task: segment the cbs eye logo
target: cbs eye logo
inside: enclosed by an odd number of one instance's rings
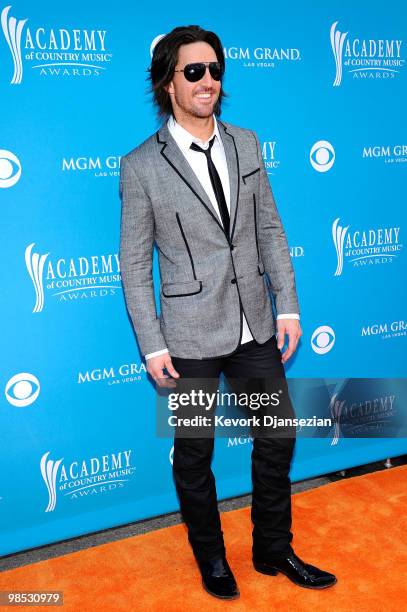
[[[312,147],[310,154],[310,162],[315,170],[322,173],[330,170],[334,163],[335,159],[335,152],[333,146],[328,141],[322,140],[315,143]]]
[[[322,355],[328,353],[332,348],[335,342],[335,332],[331,327],[327,326],[319,326],[313,333],[311,339],[311,346],[314,351],[318,354]]]
[[[24,407],[33,403],[38,397],[40,390],[40,384],[38,379],[33,375],[29,373],[19,373],[14,376],[7,382],[5,390],[6,398],[11,405],[18,407]]]
[[[7,150],[0,150],[0,188],[7,188],[11,187],[17,183],[21,176],[21,164],[19,160],[16,155],[11,152]]]

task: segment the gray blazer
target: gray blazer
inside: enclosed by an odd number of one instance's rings
[[[276,313],[299,313],[294,274],[286,238],[274,200],[257,135],[252,131],[218,120],[219,129],[225,150],[230,182],[230,236],[226,234],[214,208],[204,189],[164,123],[160,129],[137,147],[121,158],[120,193],[122,202],[120,248],[120,267],[127,306],[143,355],[168,347],[171,356],[200,359],[228,355],[239,346],[242,329],[242,305],[252,336],[260,343],[266,342],[276,331],[270,293],[274,298]],[[152,274],[152,258],[154,241],[158,249],[160,274],[160,316],[157,315]]]

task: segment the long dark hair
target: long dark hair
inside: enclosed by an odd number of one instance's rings
[[[225,68],[225,59],[221,42],[218,36],[213,32],[202,29],[200,26],[193,25],[177,27],[160,39],[155,46],[150,67],[147,69],[149,74],[147,78],[151,83],[148,93],[153,94],[153,101],[157,108],[158,118],[167,117],[173,113],[172,108],[171,97],[164,88],[172,79],[177,61],[179,48],[181,45],[201,41],[208,43],[214,50],[216,54],[217,60],[221,65],[223,72]],[[214,108],[214,114],[220,117],[222,99],[228,96],[221,85],[220,95]]]

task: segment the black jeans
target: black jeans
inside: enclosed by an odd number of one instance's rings
[[[257,557],[274,558],[293,550],[290,544],[293,537],[291,530],[291,483],[289,475],[295,441],[295,435],[290,437],[254,437],[252,455],[252,503],[251,516],[253,524],[253,554]],[[185,438],[174,435],[173,474],[180,503],[181,513],[188,529],[188,538],[196,558],[202,561],[209,560],[225,553],[223,535],[217,503],[215,480],[211,467],[211,462],[214,445],[214,438]],[[263,377],[283,379],[286,384],[285,373],[275,335],[261,346],[254,340],[243,344],[231,355],[214,359],[186,359],[172,356],[173,365],[181,377],[218,379],[222,371],[227,380],[251,377]],[[291,417],[295,415],[290,402]]]

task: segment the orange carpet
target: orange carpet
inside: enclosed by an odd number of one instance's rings
[[[407,606],[406,570],[407,564],[407,489],[406,485],[407,465],[340,481],[293,495],[293,546],[296,553],[305,561],[337,574],[338,582],[332,587],[319,591],[296,586],[283,575],[267,576],[255,572],[251,564],[251,532],[250,507],[222,514],[222,523],[229,561],[238,582],[241,594],[240,599],[228,601],[218,600],[206,593],[201,586],[200,575],[187,542],[185,525],[178,525],[4,572],[0,576],[0,590],[62,590],[64,594],[64,611],[124,611],[235,610],[320,612],[335,611],[398,612]],[[58,609],[38,605],[35,610]]]

